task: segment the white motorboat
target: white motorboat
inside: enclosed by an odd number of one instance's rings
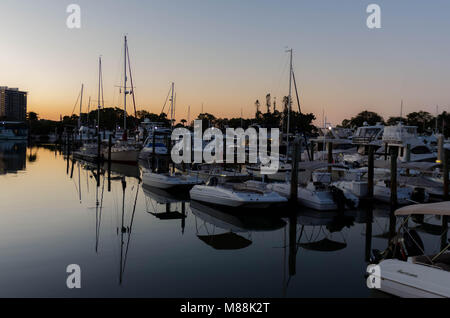
[[[390,185],[388,187],[388,182],[382,181],[378,181],[374,186],[374,198],[379,201],[385,203],[390,203],[391,193]],[[415,191],[411,188],[406,186],[397,186],[397,203],[400,205],[408,205],[413,203],[412,199],[413,191]]]
[[[328,211],[337,210],[338,208],[337,204],[334,202],[332,193],[328,189],[316,187],[312,182],[309,182],[306,187],[298,186],[298,202],[303,205],[312,209],[320,211]],[[290,183],[274,183],[268,185],[268,189],[270,189],[278,193],[286,198],[290,196]]]
[[[330,211],[337,210],[338,206],[334,199],[333,194],[328,187],[332,176],[328,173],[323,173],[313,172],[313,182],[308,182],[305,188],[304,186],[298,186],[298,202],[303,205],[312,209],[320,211]],[[291,187],[290,183],[287,182],[283,183],[275,183],[267,185],[267,188],[276,192],[285,197],[289,197],[291,192]]]
[[[284,203],[288,200],[273,191],[268,190],[258,182],[250,181],[235,184],[227,183],[217,185],[217,178],[211,178],[206,185],[195,185],[190,192],[190,199],[211,204],[233,207],[260,208],[266,208],[274,204]]]
[[[407,228],[407,221],[405,221],[399,231],[399,235],[391,242],[394,246],[390,246],[390,250],[396,249],[400,251],[398,259],[383,259],[377,264],[370,266],[368,272],[370,275],[368,279],[368,285],[372,288],[376,288],[382,291],[399,297],[410,298],[450,298],[450,254],[448,251],[450,244],[443,248],[441,252],[435,255],[425,255],[423,244],[417,234]],[[439,202],[439,203],[415,205],[401,208],[395,212],[396,216],[410,217],[412,215],[431,215],[450,216],[450,202]]]
[[[187,189],[191,188],[196,185],[203,183],[199,178],[194,177],[180,174],[176,174],[164,173],[162,174],[150,172],[143,173],[143,183],[148,186],[160,189],[164,189],[168,190],[169,189],[179,188]]]

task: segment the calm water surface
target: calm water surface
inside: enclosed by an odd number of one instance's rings
[[[113,165],[109,192],[107,174],[101,173],[98,187],[96,168],[83,163],[67,161],[61,153],[49,147],[28,147],[26,143],[0,142],[0,210],[2,229],[0,233],[0,297],[372,297],[365,284],[366,254],[370,242],[371,248],[384,249],[387,245],[385,234],[390,227],[386,209],[375,209],[371,236],[366,235],[366,211],[348,211],[342,216],[301,210],[292,218],[275,217],[279,211],[273,210],[273,217],[243,214],[189,202],[183,193],[172,194],[143,187],[139,180],[141,168]],[[82,289],[70,290],[66,287],[66,267],[70,264],[79,264],[82,271]],[[438,237],[420,232],[430,251],[439,250]]]

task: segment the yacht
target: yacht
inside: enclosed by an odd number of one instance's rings
[[[383,135],[383,142],[391,146],[395,146],[399,147],[399,151],[398,160],[401,162],[435,162],[437,158],[437,154],[432,152],[430,146],[422,141],[417,134],[417,126],[406,126],[400,123],[398,125],[385,127]],[[410,150],[409,155],[407,150],[408,146]]]
[[[379,253],[378,258],[381,257],[381,261],[374,260],[374,264],[368,268],[368,285],[377,288],[383,292],[400,297],[409,298],[446,298],[450,297],[450,254],[448,251],[450,244],[443,248],[438,254],[432,255],[426,255],[424,251],[424,247],[423,243],[415,230],[408,229],[406,220],[400,228],[397,236],[392,240],[388,249],[384,253]],[[438,203],[413,205],[399,209],[394,213],[398,217],[405,217],[409,218],[413,215],[429,215],[450,216],[450,202],[440,202]],[[397,255],[390,255],[392,250],[398,251]],[[389,256],[395,257],[392,259],[388,259]]]
[[[363,146],[367,145],[371,145],[381,147],[383,143],[383,138],[384,130],[385,126],[381,123],[375,123],[377,125],[369,126],[366,121],[363,126],[358,128],[353,136],[352,141],[354,145],[361,146],[357,151],[361,153],[364,148]]]
[[[162,173],[144,172],[143,175],[143,183],[148,186],[160,189],[166,189],[164,190],[173,189],[189,189],[196,185],[202,184],[202,181],[198,178],[177,173],[173,174],[169,173]]]
[[[190,192],[190,196],[192,200],[223,206],[233,207],[260,208],[260,209],[269,207],[275,204],[286,203],[287,199],[272,191],[268,190],[258,182],[253,181],[249,181],[242,183],[228,183],[218,184],[217,178],[211,178],[206,185],[195,185]]]
[[[343,128],[328,127],[330,128],[323,128],[319,129],[319,135],[316,139],[311,139],[315,146],[314,153],[314,160],[327,160],[328,154],[327,144],[330,142],[332,143],[332,149],[333,159],[337,160],[339,156],[356,153],[357,148],[352,142],[351,137],[350,130]],[[302,155],[302,161],[309,161],[309,156],[306,150]]]

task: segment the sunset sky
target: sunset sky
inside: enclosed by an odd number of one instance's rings
[[[424,110],[434,114],[437,104],[441,110],[450,111],[450,2],[446,0],[423,1],[419,0],[380,1],[332,0],[164,0],[156,1],[130,0],[126,1],[104,0],[0,0],[0,26],[3,32],[0,47],[0,86],[18,87],[29,92],[28,109],[37,112],[42,118],[59,119],[60,114],[71,114],[82,84],[86,85],[84,111],[87,111],[87,98],[92,95],[91,107],[95,107],[97,96],[97,70],[98,56],[103,55],[104,89],[106,106],[122,106],[118,88],[122,78],[123,35],[128,34],[138,110],[160,113],[171,82],[175,82],[177,97],[177,119],[187,118],[187,105],[191,105],[191,119],[197,116],[204,103],[204,111],[222,117],[239,117],[242,109],[244,117],[251,117],[255,111],[254,103],[257,98],[263,103],[268,92],[276,97],[280,108],[282,96],[288,94],[287,46],[294,49],[294,68],[301,95],[302,111],[315,113],[319,122],[324,109],[329,122],[337,124],[365,109],[378,112],[386,118],[400,114],[400,100],[404,100],[404,112]],[[380,4],[382,11],[382,30],[369,30],[366,25],[366,7],[371,3]],[[81,29],[68,29],[66,8],[71,2],[81,5]]]

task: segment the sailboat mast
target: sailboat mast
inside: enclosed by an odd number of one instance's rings
[[[126,133],[126,116],[126,109],[127,81],[127,37],[125,34],[124,39],[124,137]]]
[[[174,107],[173,109],[174,105],[174,82],[172,82],[171,93],[171,128],[173,128],[173,123]]]
[[[400,121],[402,119],[403,113],[403,100],[402,98],[401,102],[400,117]]]
[[[81,89],[80,107],[80,109],[78,121],[78,129],[82,128],[81,127],[81,120],[82,104],[83,96],[84,84],[82,84]]]
[[[188,106],[188,110],[187,121],[188,126],[190,126],[190,106]]]
[[[100,126],[99,128],[100,122],[100,117],[101,99],[101,95],[102,77],[101,58],[101,56],[99,56],[99,73],[98,92],[98,103],[97,122],[97,134],[101,133],[100,132]]]
[[[291,109],[292,101],[291,103],[292,97],[291,99],[292,91],[292,59],[293,49],[288,49],[290,50],[286,51],[290,53],[290,62],[289,81],[289,87],[288,106],[288,117],[287,124],[286,149],[286,161],[288,160],[289,150],[289,139],[290,121],[290,117]]]

